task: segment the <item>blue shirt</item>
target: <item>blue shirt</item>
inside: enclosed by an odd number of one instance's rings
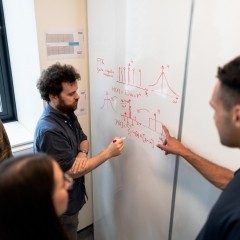
[[[80,143],[88,138],[85,134],[84,134],[75,114],[73,113],[67,116],[57,110],[53,108],[49,105],[47,105],[42,115],[37,124],[35,132],[34,141],[34,153],[41,152],[46,153],[50,155],[57,161],[64,172],[68,171],[72,166],[79,151]],[[84,177],[79,177],[81,178],[74,179],[74,183],[72,188],[69,192],[69,199],[68,208],[65,214],[68,215],[72,215],[78,212],[82,207],[85,203],[85,193]]]
[[[224,190],[215,204],[210,213],[207,221],[198,236],[197,240],[240,240],[240,171],[238,170],[235,174],[234,178],[230,182]]]

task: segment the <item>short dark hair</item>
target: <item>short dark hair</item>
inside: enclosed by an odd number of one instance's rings
[[[234,105],[239,104],[240,104],[240,56],[238,56],[223,66],[218,68],[217,77],[221,83],[220,93],[220,97],[222,102],[225,109],[230,110]]]
[[[62,89],[62,84],[63,82],[72,83],[76,81],[81,79],[80,75],[73,66],[64,64],[65,65],[61,65],[61,64],[57,62],[46,69],[46,70],[42,71],[41,75],[37,83],[37,88],[39,89],[41,96],[42,99],[48,102],[50,101],[49,94],[57,95],[57,96],[61,93]]]
[[[45,154],[25,155],[15,158],[5,160],[0,165],[0,240],[24,239],[27,240],[33,239],[37,240],[48,239],[67,239],[60,222],[54,207],[52,196],[55,187],[54,183],[53,160],[52,158]]]

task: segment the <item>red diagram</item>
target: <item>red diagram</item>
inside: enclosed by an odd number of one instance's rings
[[[127,130],[128,135],[134,138],[141,140],[144,144],[150,145],[153,149],[156,145],[156,143],[159,143],[164,141],[165,137],[162,126],[164,126],[163,125],[159,119],[160,111],[161,110],[157,110],[153,115],[148,109],[144,108],[137,109],[136,113],[137,113],[138,117],[135,116],[132,112],[131,100],[125,100],[121,99],[121,104],[123,109],[123,113],[121,115],[122,119],[115,119],[115,124],[119,127]],[[157,140],[154,140],[156,136],[155,134],[157,134]]]
[[[157,116],[160,115],[160,110],[159,110],[151,116],[151,114],[149,110],[145,108],[138,109],[137,112],[140,115],[139,118],[143,119],[144,112],[147,113],[147,122],[143,123],[143,122],[137,119],[137,117],[132,114],[132,110],[131,101],[130,99],[128,100],[121,100],[121,104],[122,106],[125,110],[123,114],[120,115],[124,118],[122,119],[132,126],[142,126],[158,134],[162,135],[163,133],[162,124],[158,118]]]
[[[142,76],[143,78],[142,71],[140,68],[135,68],[132,60],[125,66],[119,66],[118,69],[118,74],[116,82],[122,84],[136,88],[144,91],[145,95],[145,96],[149,96],[149,92],[151,91],[156,93],[166,98],[169,98],[172,102],[173,103],[177,103],[179,99],[179,96],[177,92],[173,90],[168,81],[165,72],[166,68],[169,68],[169,66],[163,67],[165,66],[161,66],[160,74],[157,78],[157,80],[153,83],[148,85],[148,87],[144,86]],[[105,62],[103,58],[97,58],[97,73],[100,74],[113,78],[115,73],[113,69],[105,67]],[[151,89],[148,88],[151,87]]]
[[[160,116],[160,110],[153,112],[146,108],[140,108],[134,111],[137,114],[134,114],[132,110],[131,99],[126,100],[121,98],[120,103],[122,109],[120,114],[120,118],[115,119],[115,125],[121,128],[126,130],[129,137],[135,138],[141,141],[145,144],[149,145],[153,148],[155,148],[156,144],[164,141],[165,137],[162,126],[163,126],[162,122],[159,120]],[[115,106],[114,102],[119,99],[116,96],[110,97],[107,91],[104,99],[103,104],[101,108],[106,110],[111,109],[116,112]],[[157,136],[157,141],[156,139]]]
[[[141,90],[147,91],[147,88],[143,86],[142,85],[142,70],[140,69],[135,69],[133,66],[133,61],[130,61],[127,66],[128,67],[119,67],[118,70],[118,78],[117,82],[123,84],[135,87],[136,88],[143,89]]]
[[[156,90],[151,90],[163,96],[168,97],[172,100],[173,103],[176,103],[178,101],[179,97],[179,95],[173,90],[169,84],[164,71],[164,66],[161,67],[161,72],[156,82],[148,86],[154,86],[160,87]]]
[[[110,108],[114,111],[116,112],[115,108],[113,106],[113,101],[117,98],[116,96],[112,97],[109,97],[108,92],[106,92],[106,96],[105,96],[103,104],[101,108],[101,109],[108,108],[106,109]]]
[[[108,77],[109,77],[113,78],[114,76],[114,70],[110,68],[106,68],[105,66],[104,59],[102,58],[97,58],[97,73],[100,74],[100,73],[105,76]]]
[[[158,102],[159,98],[157,100],[155,93],[169,100],[173,103],[177,103],[180,97],[176,91],[169,84],[167,73],[169,66],[161,66],[160,71],[156,79],[151,81],[153,83],[148,85],[144,80],[142,69],[136,67],[132,60],[125,66],[118,66],[118,70],[114,71],[111,67],[106,67],[104,58],[97,58],[97,73],[100,77],[101,80],[112,80],[112,88],[105,92],[102,104],[101,109],[116,112],[114,121],[116,126],[125,130],[128,136],[137,140],[154,148],[156,144],[164,141],[165,137],[163,129],[163,124],[161,121],[160,110],[152,107]],[[144,103],[137,108],[134,101],[140,99],[144,96],[150,98],[154,97],[150,103]]]

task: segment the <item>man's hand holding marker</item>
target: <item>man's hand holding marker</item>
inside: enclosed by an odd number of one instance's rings
[[[108,156],[108,158],[114,157],[119,155],[121,154],[124,147],[124,145],[123,140],[126,138],[115,137],[109,145],[106,150],[106,152]]]
[[[125,140],[127,138],[125,137],[119,137],[115,138],[112,142],[114,143],[118,140]]]

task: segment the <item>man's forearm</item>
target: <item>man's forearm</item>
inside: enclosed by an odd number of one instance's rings
[[[188,162],[198,171],[209,181],[217,187],[223,190],[233,177],[234,176],[234,172],[224,167],[218,165],[194,153],[188,149],[187,149],[180,155]]]
[[[165,154],[174,154],[182,156],[187,161],[198,171],[209,181],[217,187],[223,190],[233,177],[235,175],[232,171],[224,167],[218,165],[196,154],[186,147],[178,140],[170,135],[169,131],[166,126],[163,125],[163,130],[166,136],[165,141],[161,144],[157,144],[157,145],[161,150],[165,151]]]
[[[107,150],[104,150],[98,154],[97,155],[93,157],[88,159],[84,167],[75,171],[71,172],[71,171],[69,172],[72,177],[75,178],[80,177],[90,172],[97,167],[107,160],[111,157],[108,152]]]
[[[97,167],[110,158],[120,155],[123,149],[123,140],[121,139],[117,139],[119,140],[113,141],[111,142],[106,149],[102,151],[94,157],[90,158],[87,160],[85,165],[81,165],[81,163],[80,163],[82,159],[78,159],[79,161],[72,169],[71,167],[70,173],[71,173],[73,177],[79,177],[91,171]]]

